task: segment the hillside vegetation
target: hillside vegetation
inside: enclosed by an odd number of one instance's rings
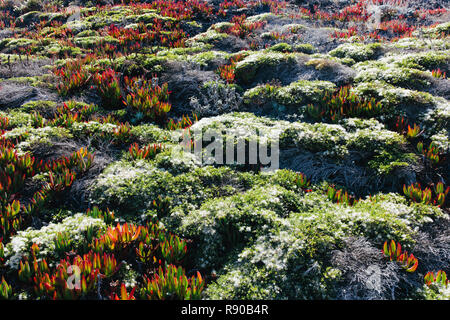
[[[440,1],[346,0],[342,1],[214,0],[83,1],[71,4],[66,0],[0,0],[0,299],[334,299],[450,299],[450,290],[445,272],[450,273],[450,163],[448,158],[450,150],[450,14]],[[194,154],[196,135],[209,129],[224,133],[224,147],[236,131],[246,147],[256,140],[279,148],[279,168],[270,171],[264,161],[224,164],[201,161]],[[180,149],[180,142],[188,138],[188,146]],[[207,152],[207,139],[203,138],[203,152]]]

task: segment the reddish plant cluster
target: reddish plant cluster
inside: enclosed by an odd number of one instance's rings
[[[198,117],[194,112],[193,115],[193,119],[186,115],[183,115],[181,119],[179,121],[175,121],[172,119],[169,120],[167,124],[167,129],[170,130],[186,129],[191,127],[193,123],[197,122],[198,121]]]
[[[262,28],[266,23],[265,21],[261,21],[249,22],[246,21],[246,16],[247,15],[243,14],[239,16],[234,16],[230,22],[234,25],[224,30],[227,33],[232,34],[243,39],[246,38],[252,33],[257,30]]]
[[[337,189],[333,186],[329,186],[327,190],[327,195],[328,199],[336,203],[341,204],[345,204],[349,206],[350,206],[354,205],[357,201],[353,196],[348,194],[348,191],[346,191],[342,189]]]
[[[0,267],[3,267],[5,260],[5,255],[4,246],[2,242],[3,240],[4,239],[0,238]]]
[[[423,142],[419,142],[417,145],[417,149],[419,153],[420,153],[424,156],[425,160],[431,164],[431,166],[436,166],[440,163],[441,159],[441,153],[439,147],[433,142],[431,142],[428,148],[424,148]]]
[[[111,25],[104,30],[103,34],[108,35],[118,40],[119,40],[119,45],[114,47],[114,49],[122,51],[124,53],[130,53],[136,51],[142,47],[147,46],[154,46],[158,45],[175,48],[178,47],[184,47],[184,43],[188,35],[184,32],[179,23],[154,18],[151,27],[151,29],[143,23],[139,23],[137,28],[129,28],[119,27],[115,25]]]
[[[219,8],[218,15],[221,15],[226,16],[226,11],[233,8],[243,8],[246,6],[246,2],[245,2],[242,0],[233,0],[231,1],[225,0],[220,3]]]
[[[67,188],[72,184],[76,174],[80,174],[88,170],[92,163],[93,159],[93,155],[83,148],[73,154],[69,158],[65,157],[43,164],[42,161],[38,162],[28,154],[22,155],[18,155],[12,143],[4,141],[0,146],[0,238],[4,239],[8,239],[19,230],[28,222],[30,215],[36,212],[56,194]],[[18,199],[21,191],[24,185],[25,181],[40,172],[47,172],[49,176],[49,180],[41,190],[36,192],[31,198],[28,205],[22,205]]]
[[[298,173],[296,176],[294,181],[297,187],[308,192],[311,190],[309,188],[311,184],[311,181],[307,178],[305,174],[301,173]]]
[[[8,284],[4,278],[3,276],[0,285],[0,299],[4,299],[5,300],[9,299],[12,295],[12,286]]]
[[[121,144],[126,143],[128,143],[131,139],[132,138],[131,127],[128,122],[126,123],[120,123],[113,131],[113,136],[117,143]]]
[[[386,4],[400,6],[405,6],[406,2],[401,0],[397,1],[389,0],[390,1],[380,0],[361,0],[356,3],[348,6],[342,9],[338,12],[330,13],[320,10],[316,5],[312,11],[310,8],[300,8],[300,14],[290,14],[289,18],[301,18],[306,16],[311,19],[329,22],[344,22],[361,23],[369,21],[372,14],[368,6],[380,6]],[[351,27],[346,31],[333,33],[331,37],[346,39],[353,36],[358,36],[363,40],[368,38],[378,40],[391,40],[395,41],[404,37],[410,37],[416,28],[404,15],[398,14],[391,12],[388,16],[383,18],[379,25],[376,26],[376,30],[370,30],[361,27],[359,31],[356,27]],[[445,14],[447,10],[442,8],[431,10],[417,10],[414,15],[422,20],[431,15],[438,15]],[[383,36],[378,33],[383,33]]]
[[[6,10],[0,10],[0,27],[1,29],[5,29],[9,28],[12,30],[14,30],[16,25],[15,18],[16,17],[12,16],[10,12]]]
[[[72,259],[66,258],[60,261],[56,268],[50,268],[45,259],[37,261],[34,250],[31,253],[31,264],[26,257],[20,264],[18,276],[23,283],[32,285],[34,293],[37,297],[56,300],[67,299],[73,300],[87,295],[95,290],[99,279],[110,277],[117,272],[120,266],[113,255],[107,254],[102,255],[91,252],[82,256],[78,255]],[[79,283],[75,284],[74,277],[79,276]]]
[[[343,39],[347,39],[357,35],[357,27],[355,26],[356,27],[351,27],[346,31],[335,31],[332,35],[333,38]]]
[[[446,274],[444,270],[439,270],[435,276],[434,272],[428,272],[424,277],[424,281],[427,286],[439,286],[447,287],[449,283],[449,279],[448,279]]]
[[[418,264],[418,259],[411,253],[408,257],[408,252],[402,250],[400,243],[396,243],[392,240],[388,245],[388,241],[384,242],[382,253],[392,261],[396,261],[408,272],[413,272],[417,270]]]
[[[125,81],[128,91],[125,102],[128,107],[135,111],[140,112],[147,118],[158,121],[165,120],[166,114],[171,110],[171,104],[167,102],[170,94],[167,83],[164,83],[161,87],[152,81],[140,78],[131,78],[125,77]]]
[[[156,144],[144,146],[141,149],[136,142],[130,146],[129,151],[130,156],[135,160],[142,159],[152,159],[159,153],[163,151],[164,151],[164,146],[160,144]]]
[[[31,123],[33,127],[37,128],[41,128],[45,125],[57,126],[69,128],[76,122],[87,121],[93,119],[94,114],[98,111],[98,105],[83,105],[81,108],[76,102],[71,100],[63,103],[63,105],[57,108],[55,115],[53,119],[48,120],[42,117],[41,113],[34,111],[31,115]]]
[[[322,102],[314,105],[308,105],[307,111],[310,116],[316,119],[326,119],[335,122],[346,117],[371,117],[380,114],[382,110],[382,105],[373,98],[369,99],[360,98],[359,96],[352,92],[350,86],[346,86],[340,88],[336,93],[332,94],[325,93]]]
[[[120,289],[120,296],[119,296],[114,292],[110,295],[110,299],[113,300],[136,300],[135,296],[134,298],[134,293],[136,289],[136,287],[133,288],[129,294],[128,293],[126,287],[127,286],[123,283],[122,282]]]
[[[109,109],[113,109],[120,108],[123,104],[123,100],[120,87],[117,73],[110,68],[101,73],[95,73],[93,77],[93,81],[97,88],[101,96],[102,100],[102,104],[105,108]]]
[[[205,1],[201,0],[197,0],[177,1],[173,0],[169,1],[165,0],[154,0],[149,3],[132,3],[128,5],[138,12],[143,9],[156,9],[159,14],[165,16],[171,17],[180,20],[190,20],[201,17],[205,18],[213,14],[213,8]]]
[[[67,61],[62,67],[56,68],[54,70],[55,75],[59,77],[59,82],[56,87],[60,95],[67,95],[76,91],[82,88],[87,85],[90,79],[90,75],[87,69],[87,65],[94,59],[94,55],[88,55],[85,57]]]
[[[40,165],[40,172],[47,172],[49,176],[49,180],[42,188],[34,194],[30,200],[30,203],[23,210],[28,214],[35,214],[41,210],[45,205],[49,205],[51,201],[59,199],[60,193],[69,188],[70,188],[76,178],[84,174],[92,166],[94,158],[94,154],[90,153],[87,149],[81,148],[80,150],[75,152],[69,157],[64,156],[58,159]]]
[[[408,125],[408,128],[406,133],[407,137],[412,139],[415,138],[421,133],[420,128],[418,125],[414,124],[414,126],[412,127]]]
[[[450,191],[450,187],[444,188],[444,184],[442,182],[438,182],[434,188],[427,187],[423,190],[420,183],[414,183],[408,186],[404,185],[403,188],[404,195],[414,202],[428,204],[432,204],[440,207],[444,207],[446,203],[446,196]]]
[[[17,199],[22,188],[27,178],[34,176],[39,171],[39,164],[28,154],[22,155],[18,155],[13,144],[3,141],[0,145],[0,238],[6,240],[18,231],[28,219],[28,216],[22,213],[20,201]]]
[[[91,76],[87,70],[83,70],[84,62],[88,59],[92,59],[92,55],[86,58],[75,60],[66,64],[65,69],[56,69],[56,74],[61,77],[62,82],[58,87],[60,94],[68,94],[88,84],[91,79],[93,83],[96,87],[102,99],[103,106],[109,109],[116,109],[125,105],[135,112],[140,112],[146,117],[152,120],[159,121],[166,121],[166,114],[170,111],[171,106],[168,100],[170,92],[166,82],[161,87],[157,83],[157,79],[155,75],[151,80],[136,77],[132,78],[124,77],[124,84],[125,88],[121,88],[119,81],[119,74],[110,68],[101,73],[97,72]],[[70,126],[75,122],[82,121],[80,114],[69,112],[71,110],[62,110],[57,118],[53,120],[52,125],[59,125]],[[33,121],[42,125],[40,115],[35,114]],[[122,90],[126,92],[126,96],[123,100],[122,94]],[[89,110],[80,111],[87,114]],[[81,71],[85,71],[81,77]]]
[[[423,130],[422,132],[421,127],[414,123],[412,127],[411,126],[406,118],[398,116],[395,123],[394,130],[410,139],[414,139],[418,137],[422,134]]]
[[[49,265],[45,259],[38,259],[40,248],[35,243],[31,247],[29,253],[21,259],[17,276],[23,289],[42,299],[76,299],[102,296],[114,300],[134,300],[136,291],[140,298],[153,300],[178,299],[200,299],[205,283],[199,272],[188,279],[181,265],[187,252],[187,242],[177,236],[159,228],[157,224],[149,224],[142,226],[131,224],[117,224],[116,227],[108,227],[105,233],[97,237],[92,229],[87,237],[88,243],[80,248],[81,254],[75,253],[70,239],[65,234],[58,234],[54,244],[58,248],[57,253],[64,257],[57,265]],[[123,263],[118,261],[133,263],[139,262],[144,271],[144,277],[141,285],[135,286],[129,293],[124,283],[119,286],[119,294],[117,294],[117,283],[112,280],[117,279],[117,273],[122,267]],[[96,207],[87,214],[97,217],[107,217],[107,221],[111,221],[112,212],[103,212]],[[0,288],[2,296],[12,296],[6,282]],[[100,286],[103,281],[109,281],[109,286]]]
[[[446,72],[444,72],[440,69],[435,69],[437,70],[432,70],[432,75],[434,78],[441,79],[439,78],[446,79],[447,77]]]
[[[228,84],[229,83],[233,83],[235,78],[235,69],[236,65],[233,62],[229,65],[225,65],[219,66],[218,70],[217,71],[222,79],[226,80]]]
[[[333,20],[349,22],[354,22],[367,21],[370,15],[368,14],[366,9],[366,5],[364,1],[360,1],[356,4],[343,8],[340,12],[336,12],[331,14],[327,12],[318,10],[317,4],[312,12],[311,9],[301,8],[301,16],[306,16],[312,19],[318,20],[322,20],[331,21]]]
[[[191,278],[187,278],[182,268],[170,265],[164,271],[162,267],[159,267],[158,271],[153,278],[145,278],[145,285],[141,290],[141,296],[151,300],[177,299],[196,300],[201,299],[201,294],[204,287],[204,281],[198,271],[196,276],[192,276]]]
[[[219,9],[216,15],[225,17],[229,11],[233,11],[247,7],[248,8],[254,8],[263,6],[270,8],[270,12],[276,13],[280,12],[281,9],[286,8],[287,4],[285,1],[275,0],[258,0],[254,1],[232,0],[230,1],[228,0],[220,2]]]
[[[416,28],[415,27],[410,25],[406,22],[398,20],[393,20],[389,21],[381,22],[381,24],[377,28],[383,31],[389,31],[393,33],[395,35],[399,37],[411,37],[412,33]]]
[[[231,59],[231,63],[228,65],[223,65],[218,68],[217,73],[219,73],[220,77],[225,80],[230,84],[234,82],[235,78],[235,74],[236,64],[244,58],[244,56],[242,55],[237,55],[237,56]]]
[[[8,117],[0,116],[0,133],[6,131],[4,130],[8,130],[9,126],[9,119]]]
[[[416,10],[415,12],[415,16],[422,20],[425,20],[428,16],[443,15],[447,13],[448,12],[447,9],[443,8],[438,8],[436,9],[428,9]]]

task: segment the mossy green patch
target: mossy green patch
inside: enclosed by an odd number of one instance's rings
[[[237,63],[235,71],[236,77],[237,80],[245,84],[248,84],[252,82],[258,72],[266,69],[272,67],[277,67],[283,64],[286,65],[295,64],[295,55],[291,54],[285,54],[277,52],[268,52],[266,53],[258,52],[248,56],[238,63]]]
[[[378,43],[368,44],[369,45],[358,43],[346,43],[341,45],[335,49],[329,52],[330,55],[341,58],[350,58],[358,62],[363,61],[375,59],[380,53],[382,49],[382,45]]]

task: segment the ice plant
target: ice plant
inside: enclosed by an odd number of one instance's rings
[[[434,202],[434,204],[442,208],[445,206],[446,198],[446,197],[450,191],[450,186],[448,186],[444,191],[444,184],[441,182],[440,182],[436,184],[435,189],[436,198]]]
[[[234,82],[235,76],[235,74],[236,64],[244,58],[243,54],[239,54],[237,55],[231,59],[231,63],[229,65],[225,65],[219,66],[219,67],[216,72],[220,75],[219,76],[230,84]]]
[[[357,201],[353,196],[348,194],[348,192],[343,190],[344,189],[337,189],[333,186],[329,186],[327,189],[327,195],[328,199],[339,204],[345,204],[351,206],[357,202]]]
[[[73,258],[66,258],[62,260],[55,266],[49,266],[45,259],[38,261],[33,253],[31,257],[32,263],[30,264],[27,258],[21,260],[18,272],[18,278],[22,282],[33,286],[35,295],[40,298],[63,299],[76,299],[94,292],[97,288],[97,283],[99,279],[108,278],[114,275],[120,267],[113,255],[107,254],[98,254],[90,252],[82,256],[78,255]]]
[[[19,265],[18,276],[21,281],[26,282],[30,281],[32,276],[32,273],[31,268],[28,261],[26,259],[23,263],[23,261],[20,261]]]
[[[166,118],[166,113],[170,111],[171,107],[171,104],[167,102],[170,94],[167,83],[163,84],[161,87],[147,80],[135,78],[131,79],[125,77],[125,81],[128,91],[125,102],[128,107],[135,111],[141,112],[151,120],[160,121]]]
[[[36,128],[40,128],[44,127],[46,121],[39,112],[34,111],[31,116],[31,125]]]
[[[137,248],[135,249],[136,255],[139,261],[145,264],[150,264],[148,263],[156,262],[156,250],[158,249],[158,245],[154,246],[151,241],[149,244],[143,243],[145,242],[140,242]]]
[[[163,257],[168,263],[173,264],[179,264],[187,253],[187,248],[186,241],[181,239],[177,236],[173,235],[169,235],[164,242],[161,243],[161,252]]]
[[[94,58],[93,56],[89,55],[84,58],[79,58],[72,60],[67,61],[66,64],[59,68],[54,68],[54,74],[59,78],[59,82],[56,87],[60,95],[68,95],[80,89],[85,86],[88,82],[91,76],[86,67]]]
[[[2,242],[1,241],[2,239],[0,238],[0,267],[2,267],[4,263],[5,257],[4,246]]]
[[[50,191],[44,186],[45,187],[41,190],[36,191],[32,197],[29,204],[25,207],[24,208],[24,212],[25,212],[29,215],[31,215],[39,212],[45,205],[49,200],[50,198]]]
[[[396,243],[392,239],[391,242],[385,241],[383,247],[382,252],[384,256],[389,258],[391,262],[392,261],[396,261],[408,272],[413,272],[417,269],[418,265],[418,261],[413,254],[408,255],[407,251],[402,252],[402,249],[400,243]]]
[[[19,200],[15,200],[10,203],[4,204],[0,204],[0,238],[4,239],[8,239],[20,229],[25,221],[25,217],[20,214],[21,208]]]
[[[428,187],[422,190],[420,183],[414,183],[408,186],[404,185],[403,190],[404,194],[411,200],[415,202],[427,204],[432,204],[440,207],[444,207],[447,195],[450,191],[450,187],[444,188],[444,183],[440,182],[432,189]]]
[[[126,287],[124,283],[122,283],[120,289],[120,295],[119,297],[116,293],[112,293],[111,297],[109,298],[112,300],[135,300],[134,293],[136,289],[136,287],[133,288],[129,294],[128,293]]]
[[[90,216],[94,218],[99,218],[103,220],[107,224],[112,224],[115,220],[115,216],[113,211],[110,211],[107,207],[106,211],[104,211],[100,210],[97,206],[94,206],[92,209],[88,208],[86,214],[86,215]]]
[[[68,251],[69,251],[72,245],[72,239],[70,239],[67,233],[58,233],[54,242],[56,252],[61,255]]]
[[[424,146],[422,142],[417,143],[417,149],[419,153],[421,153],[424,157],[424,158],[430,162],[432,166],[436,166],[439,164],[440,160],[440,150],[438,146],[433,142],[431,142],[427,150]]]
[[[395,130],[403,135],[406,130],[408,121],[405,117],[402,117],[398,116],[395,123]]]
[[[439,270],[436,274],[436,275],[432,272],[428,272],[424,277],[424,281],[427,286],[430,286],[435,285],[440,286],[447,287],[449,283],[449,281],[445,272],[446,271]]]
[[[176,299],[183,300],[197,300],[201,299],[201,295],[205,285],[204,281],[199,272],[197,272],[197,276],[193,276],[188,279],[185,274],[185,272],[181,267],[177,267],[173,265],[166,265],[165,270],[160,266],[157,273],[154,273],[151,278],[144,276],[144,285],[141,289],[141,296],[149,300],[172,300]]]
[[[302,189],[307,188],[310,186],[310,179],[309,181],[305,174],[301,173],[298,173],[295,178],[295,183],[297,186],[298,187]]]
[[[121,93],[118,77],[118,74],[113,70],[109,68],[103,72],[94,74],[93,79],[94,83],[98,90],[102,99],[102,104],[105,108],[110,109],[115,109],[120,108],[123,104],[123,99]]]
[[[430,188],[425,188],[423,191],[419,182],[408,186],[404,185],[403,186],[403,191],[406,196],[410,199],[415,202],[421,203],[430,204],[432,200],[432,192]]]
[[[194,112],[193,114],[193,118],[192,120],[189,116],[183,115],[182,118],[178,121],[176,122],[172,119],[171,118],[167,124],[167,129],[170,130],[186,129],[192,126],[192,124],[198,121],[198,117]]]
[[[2,299],[6,300],[11,298],[12,296],[12,289],[11,285],[8,285],[3,276],[0,285],[0,299]]]
[[[343,31],[336,31],[332,34],[332,38],[343,39],[347,39],[357,35],[358,32],[357,27],[350,27],[347,31],[341,32]]]
[[[129,149],[129,153],[133,159],[137,160],[138,159],[153,159],[156,155],[164,150],[164,146],[160,144],[156,144],[144,146],[145,147],[139,148],[139,147],[137,143],[135,143],[131,145]]]
[[[75,122],[82,122],[81,115],[78,111],[77,102],[72,100],[65,102],[60,106],[57,107],[57,111],[54,119],[50,123],[51,125],[56,126],[70,127]]]
[[[224,65],[220,66],[219,67],[217,71],[222,79],[223,79],[229,83],[233,83],[235,78],[235,64],[231,63],[233,64],[228,65]]]
[[[232,34],[243,39],[248,37],[251,33],[257,30],[262,28],[266,23],[266,21],[262,21],[248,22],[246,20],[246,15],[244,14],[239,16],[234,16],[230,22],[234,24],[233,25],[225,30],[223,30],[227,33],[228,33]]]
[[[117,227],[109,227],[104,235],[97,239],[93,240],[92,247],[94,252],[99,253],[106,251],[116,253],[118,256],[123,257],[130,253],[133,243],[140,239],[140,234],[143,228],[142,226],[137,226],[133,224],[122,224],[124,225],[117,224]]]
[[[362,98],[351,91],[351,87],[347,86],[340,88],[336,93],[332,94],[326,93],[320,103],[316,104],[308,104],[307,111],[310,116],[316,119],[320,119],[324,118],[336,122],[341,119],[347,117],[372,117],[380,114],[382,110],[382,106],[381,102],[377,102],[374,98],[368,99]]]
[[[2,130],[7,130],[9,127],[9,119],[8,117],[0,116],[0,134]]]
[[[441,71],[443,70],[437,69],[436,70],[432,70],[432,76],[435,78],[440,79],[440,78],[444,79],[448,78],[446,76],[446,72]]]
[[[65,169],[62,173],[58,174],[54,174],[53,172],[49,172],[49,181],[47,184],[47,188],[48,190],[53,192],[54,193],[58,193],[63,191],[71,186],[75,178],[75,173],[70,171],[69,169]]]
[[[170,212],[171,204],[171,198],[169,197],[164,197],[164,198],[160,195],[158,195],[157,199],[153,200],[152,203],[152,209],[156,210],[158,216],[165,216]]]
[[[120,143],[125,143],[129,141],[132,135],[131,132],[131,128],[129,124],[127,123],[120,123],[118,127],[116,127],[113,131],[113,137]]]
[[[420,134],[421,133],[420,128],[418,125],[414,124],[414,125],[412,128],[409,124],[408,126],[406,136],[411,139],[417,138]]]

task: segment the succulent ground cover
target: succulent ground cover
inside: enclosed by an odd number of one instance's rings
[[[166,299],[450,299],[447,274],[450,270],[450,163],[448,159],[450,148],[450,17],[443,1],[348,0],[344,1],[216,0],[82,1],[72,6],[68,1],[0,1],[0,299]],[[247,145],[256,137],[279,146],[279,170],[266,171],[263,163],[202,163],[187,148],[178,148],[183,137],[210,129],[224,132],[224,144],[231,139],[230,132],[237,132]]]

